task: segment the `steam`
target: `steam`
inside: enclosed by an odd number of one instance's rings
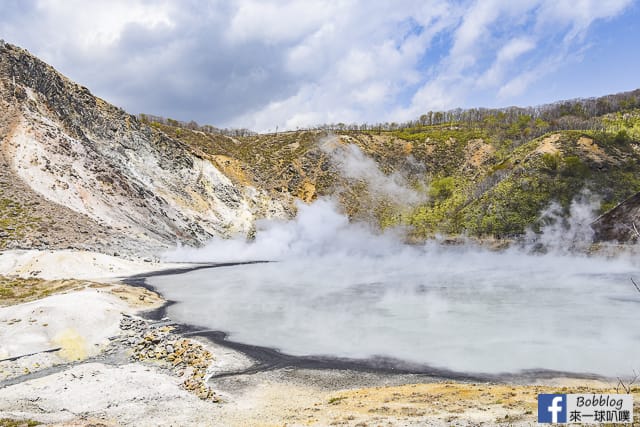
[[[600,207],[601,199],[584,189],[570,204],[568,216],[564,214],[563,209],[557,202],[553,202],[541,213],[541,219],[544,224],[539,234],[529,230],[525,238],[533,248],[558,253],[584,252],[593,244],[594,232],[590,225],[597,217],[597,213]]]
[[[449,247],[430,242],[423,245],[403,245],[400,231],[377,232],[364,224],[351,223],[331,199],[321,199],[310,205],[299,204],[297,217],[290,221],[265,221],[258,223],[255,241],[215,239],[202,249],[179,248],[166,255],[168,260],[207,262],[273,260],[278,262],[200,270],[181,275],[150,278],[150,283],[175,303],[168,308],[170,316],[180,321],[229,333],[232,340],[275,348],[292,355],[323,355],[354,358],[381,356],[457,371],[490,374],[538,369],[625,377],[637,369],[640,341],[636,327],[640,322],[640,298],[628,279],[640,275],[636,260],[621,255],[614,259],[573,255],[566,249],[590,243],[590,224],[598,201],[586,193],[569,207],[571,217],[563,219],[558,205],[552,205],[542,214],[548,223],[536,237],[536,244],[549,246],[545,254],[532,254],[529,246],[496,252],[471,245]],[[351,176],[364,176],[353,167]]]
[[[327,137],[320,142],[321,149],[330,156],[332,162],[344,177],[365,182],[370,193],[379,197],[389,198],[402,205],[414,205],[424,200],[425,196],[410,188],[405,177],[398,172],[394,172],[388,175],[384,174],[373,159],[366,155],[356,144],[343,144],[338,137]]]
[[[377,257],[386,256],[390,253],[399,253],[415,250],[402,244],[402,231],[398,229],[388,229],[383,232],[373,230],[370,225],[360,222],[350,222],[348,217],[341,211],[337,202],[330,198],[321,198],[309,205],[301,202],[297,202],[297,216],[291,221],[276,220],[256,221],[256,240],[248,242],[243,235],[229,239],[213,238],[204,248],[178,247],[164,255],[165,261],[216,262],[238,262],[260,260],[282,260],[294,258],[328,256],[326,255]],[[423,201],[425,196],[410,188],[406,180],[400,173],[384,174],[373,159],[368,156],[355,144],[344,144],[338,137],[333,136],[322,139],[319,143],[321,150],[328,154],[332,163],[344,177],[365,182],[369,193],[375,196],[390,199],[395,203],[405,206],[410,206]],[[415,161],[409,157],[408,162]]]
[[[276,220],[258,221],[256,225],[256,239],[249,242],[241,236],[231,239],[214,238],[203,248],[179,247],[167,253],[164,258],[168,261],[214,262],[235,262],[259,260],[278,260],[333,256],[345,257],[350,256],[384,257],[391,252],[402,252],[408,249],[402,245],[399,232],[392,230],[377,234],[365,223],[350,223],[346,215],[340,213],[337,205],[333,200],[321,198],[309,205],[297,202],[298,214],[292,221]]]
[[[297,216],[291,220],[261,220],[256,222],[256,238],[248,242],[244,236],[237,236],[231,239],[213,238],[202,248],[178,247],[166,253],[163,257],[164,261],[179,262],[240,262],[260,260],[280,261],[313,257],[363,257],[416,256],[427,250],[438,250],[438,243],[429,242],[422,246],[411,246],[403,244],[403,230],[399,228],[380,231],[365,223],[352,221],[341,211],[337,202],[330,198],[320,198],[311,204],[297,202]],[[541,217],[546,224],[538,234],[529,229],[524,247],[511,249],[525,253],[542,251],[557,254],[568,254],[587,250],[592,243],[593,231],[590,226],[596,216],[599,200],[586,191],[570,204],[568,217],[562,215],[562,207],[555,202],[542,212]],[[471,243],[467,243],[468,251],[481,251]]]
[[[640,346],[636,325],[640,323],[639,299],[628,278],[639,271],[628,259],[611,260],[550,254],[530,255],[515,250],[499,253],[471,247],[440,247],[433,245],[406,247],[400,245],[376,247],[387,236],[370,236],[366,241],[349,241],[352,249],[333,252],[335,242],[322,238],[325,247],[297,252],[297,256],[273,263],[236,266],[195,271],[182,275],[151,278],[150,282],[166,297],[179,302],[168,307],[168,315],[176,320],[229,333],[231,340],[275,348],[292,355],[322,355],[363,359],[380,356],[462,372],[492,374],[537,369],[626,377],[636,369]]]

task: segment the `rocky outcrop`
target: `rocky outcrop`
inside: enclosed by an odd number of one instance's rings
[[[219,399],[207,383],[208,370],[213,360],[213,355],[200,343],[183,337],[173,331],[175,327],[162,321],[154,323],[124,314],[120,322],[121,334],[113,338],[110,348],[106,349],[106,354],[113,354],[123,350],[127,351],[132,348],[131,360],[150,363],[183,379],[181,384],[183,388],[193,393],[201,399],[217,402]]]
[[[594,221],[592,227],[595,231],[595,236],[596,240],[601,241],[635,242],[640,240],[640,193],[637,193]]]
[[[8,44],[0,44],[0,134],[2,138],[0,146],[4,161],[9,166],[1,173],[17,177],[43,199],[60,207],[60,216],[80,216],[89,229],[115,231],[138,243],[138,248],[157,250],[179,242],[196,245],[214,236],[227,236],[238,233],[248,234],[257,218],[285,215],[283,205],[257,188],[231,181],[207,159],[196,155],[182,143],[140,122],[133,116],[91,94],[89,90],[72,82],[24,50]],[[30,246],[27,237],[13,235],[13,246]]]

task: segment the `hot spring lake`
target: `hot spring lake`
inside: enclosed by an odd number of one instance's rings
[[[231,341],[273,348],[292,355],[330,356],[363,359],[380,356],[466,373],[499,374],[541,369],[608,376],[628,376],[640,368],[640,295],[630,281],[630,276],[640,283],[640,271],[633,260],[524,254],[515,251],[503,253],[455,248],[414,250],[379,257],[342,254],[290,258],[285,261],[204,269],[182,274],[152,277],[147,281],[167,298],[177,302],[168,308],[168,316],[177,321],[203,328],[227,332]]]

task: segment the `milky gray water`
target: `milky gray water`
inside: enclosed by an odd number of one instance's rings
[[[393,252],[359,251],[325,252],[291,257],[279,262],[205,269],[178,275],[153,277],[148,281],[167,298],[178,302],[168,308],[168,315],[178,321],[229,333],[229,340],[275,348],[292,355],[321,355],[362,359],[381,356],[469,373],[515,373],[533,368],[610,376],[629,375],[640,368],[640,295],[630,282],[630,276],[640,280],[640,273],[632,260],[525,254],[518,252],[499,253],[467,248],[412,248],[396,247]]]

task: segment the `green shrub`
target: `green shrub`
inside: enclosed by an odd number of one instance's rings
[[[545,168],[551,171],[557,171],[562,161],[562,157],[560,153],[544,153],[542,157],[542,161]]]
[[[563,167],[562,174],[566,176],[579,177],[586,177],[589,173],[589,169],[587,165],[583,163],[579,157],[575,156],[567,156],[563,161]]]
[[[430,183],[429,196],[434,199],[440,201],[448,198],[452,195],[455,188],[455,179],[450,176],[441,178],[435,179]]]

